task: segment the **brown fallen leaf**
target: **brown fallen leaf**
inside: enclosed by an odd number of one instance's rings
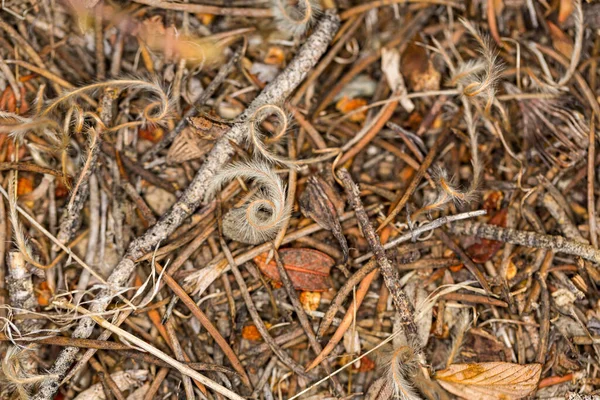
[[[338,241],[342,249],[344,256],[344,264],[348,259],[349,255],[349,251],[346,239],[342,232],[342,228],[338,216],[343,210],[344,202],[332,186],[324,179],[319,176],[311,176],[308,180],[306,187],[299,199],[299,203],[301,211],[305,216],[314,220],[318,225],[327,230],[331,231],[334,236]]]
[[[560,0],[559,7],[558,22],[561,24],[565,22],[567,20],[574,10],[575,6],[575,0]]]
[[[569,59],[571,57],[573,50],[573,42],[571,38],[565,33],[556,25],[549,21],[546,22],[548,26],[550,35],[552,39],[552,44],[555,49]]]
[[[436,68],[432,61],[432,57],[429,56],[424,48],[415,44],[409,44],[402,55],[401,64],[401,68],[403,75],[407,76],[410,88],[414,91],[420,91],[437,90],[440,88],[441,74]]]
[[[467,248],[467,252],[474,262],[479,263],[484,263],[491,259],[495,254],[498,251],[502,248],[503,244],[502,242],[485,239],[482,239],[479,243],[475,243]],[[502,209],[493,216],[488,222],[488,224],[502,227],[506,227],[506,221],[507,209]]]
[[[331,268],[335,265],[335,261],[327,255],[319,251],[306,248],[289,248],[279,250],[279,254],[283,263],[285,269],[287,270],[295,289],[307,291],[325,291],[331,288],[331,285],[329,277]],[[280,276],[274,259],[267,264],[266,261],[268,254],[267,252],[254,258],[254,262],[256,263],[263,274],[276,282],[281,283]]]
[[[541,375],[541,364],[528,364],[524,365],[501,362],[490,362],[488,363],[458,364],[452,364],[446,369],[436,373],[435,378],[443,388],[455,395],[462,398],[484,400],[495,400],[518,399],[528,396],[536,390]]]

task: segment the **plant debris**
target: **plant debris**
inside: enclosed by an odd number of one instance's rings
[[[0,11],[0,399],[315,399],[592,399],[600,397],[600,331],[599,166],[596,128],[600,120],[598,4],[579,0],[389,0],[3,0]]]

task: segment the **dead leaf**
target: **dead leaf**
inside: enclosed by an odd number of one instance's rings
[[[550,35],[552,39],[552,44],[555,49],[566,57],[570,59],[573,51],[573,42],[571,38],[566,34],[556,25],[549,21],[546,22],[548,26]]]
[[[486,362],[505,362],[511,359],[511,352],[497,337],[483,329],[471,327],[469,330],[463,344],[460,354],[461,362],[465,363]]]
[[[41,281],[37,286],[35,290],[37,296],[38,304],[43,307],[45,307],[49,305],[53,295],[52,291],[47,281]]]
[[[299,203],[301,211],[305,216],[314,220],[318,225],[327,230],[331,231],[334,236],[338,241],[342,249],[344,256],[344,264],[350,256],[346,239],[343,234],[338,215],[343,212],[344,202],[330,183],[325,179],[319,176],[311,176],[308,180],[306,187],[299,199]]]
[[[575,8],[575,0],[560,0],[559,8],[558,21],[561,24],[565,22],[569,17],[571,15]]]
[[[360,366],[356,367],[355,365],[352,366],[352,370],[356,372],[366,372],[374,370],[376,366],[376,363],[372,359],[367,356],[365,356],[359,361],[361,361]]]
[[[243,327],[242,332],[242,338],[251,341],[261,341],[263,340],[262,336],[255,325],[248,325]],[[270,328],[271,324],[267,322],[265,322],[265,326],[268,328],[266,329]]]
[[[391,90],[400,92],[401,96],[400,103],[407,112],[413,112],[415,106],[413,102],[406,96],[407,92],[403,76],[400,72],[400,52],[396,49],[384,49],[382,50],[381,63],[381,68],[385,76]]]
[[[502,242],[485,239],[482,239],[479,243],[475,243],[467,248],[467,252],[475,263],[484,263],[488,261],[502,248],[503,244]],[[488,224],[502,227],[506,227],[506,221],[507,209],[505,208],[496,213],[488,222]]]
[[[138,137],[141,139],[151,141],[149,142],[155,143],[159,141],[164,135],[164,131],[161,127],[151,126],[147,126],[139,129],[138,133]]]
[[[196,296],[202,295],[207,288],[221,275],[228,265],[227,261],[223,259],[223,261],[211,264],[197,271],[185,278],[184,285],[187,291]]]
[[[415,44],[410,44],[402,54],[401,65],[403,75],[407,77],[409,85],[413,91],[419,91],[438,90],[440,87],[441,75],[434,65],[424,48]]]
[[[435,378],[445,389],[457,396],[468,399],[489,400],[519,399],[527,396],[537,389],[537,385],[539,381],[541,372],[541,364],[530,364],[524,365],[501,362],[492,362],[488,363],[458,364],[452,364],[446,369],[436,373]]]
[[[18,179],[17,186],[17,196],[23,196],[32,192],[34,188],[34,178],[32,174],[21,174]]]
[[[283,66],[283,65],[285,61],[285,55],[283,51],[280,47],[272,46],[271,45],[268,50],[267,54],[264,59],[264,63],[270,65]]]
[[[343,342],[344,347],[346,352],[349,356],[353,358],[356,354],[360,354],[361,348],[360,338],[358,332],[354,329],[349,329],[344,333]],[[359,368],[361,364],[361,360],[359,359],[353,363],[353,368]]]
[[[327,255],[317,250],[305,248],[289,248],[278,250],[283,264],[289,275],[295,289],[309,291],[325,291],[331,288],[331,284],[329,278],[331,268],[335,265],[335,261]],[[254,258],[254,261],[264,275],[277,282],[281,282],[280,276],[274,259],[266,265],[266,261],[268,253],[266,252]]]
[[[17,107],[17,100],[11,87],[12,86],[7,86],[0,97],[0,109],[8,111],[12,113],[16,113],[22,115],[26,114],[29,109],[29,106],[26,100],[25,95],[26,95],[24,86],[21,86],[19,90],[20,94],[21,102],[20,107]]]

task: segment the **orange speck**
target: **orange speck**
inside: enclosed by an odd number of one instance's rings
[[[321,292],[304,291],[300,293],[299,299],[305,310],[309,311],[313,311],[317,310],[320,304],[321,296]]]
[[[264,63],[266,64],[282,66],[285,60],[285,56],[283,51],[280,47],[273,46],[268,49],[268,52],[264,59]]]
[[[158,127],[147,127],[139,129],[138,133],[138,137],[142,139],[150,141],[154,143],[158,142],[163,136],[164,135],[164,131],[162,128]]]
[[[452,266],[449,267],[450,271],[455,273],[460,271],[464,266],[464,264],[460,263],[460,264]]]
[[[47,282],[48,281],[42,281],[38,286],[36,290],[37,294],[37,299],[40,306],[44,307],[49,305],[50,304],[50,300],[52,297],[52,292]]]
[[[17,185],[17,195],[20,196],[30,193],[33,191],[33,187],[34,183],[33,176],[29,175],[25,175],[19,177]]]
[[[242,328],[242,338],[251,341],[263,341],[262,337],[260,333],[255,325],[248,325]],[[268,323],[264,323],[268,328],[272,325]]]
[[[350,99],[345,96],[336,103],[336,109],[344,114],[348,114],[357,109],[366,105],[367,103],[365,99]],[[353,113],[349,118],[350,121],[355,122],[362,122],[366,117],[366,110],[364,110],[359,112]]]

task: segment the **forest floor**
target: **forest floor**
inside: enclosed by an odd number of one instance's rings
[[[0,10],[0,399],[311,399],[600,399],[600,252],[599,246],[600,162],[595,130],[599,122],[600,3],[576,0],[3,0]]]

